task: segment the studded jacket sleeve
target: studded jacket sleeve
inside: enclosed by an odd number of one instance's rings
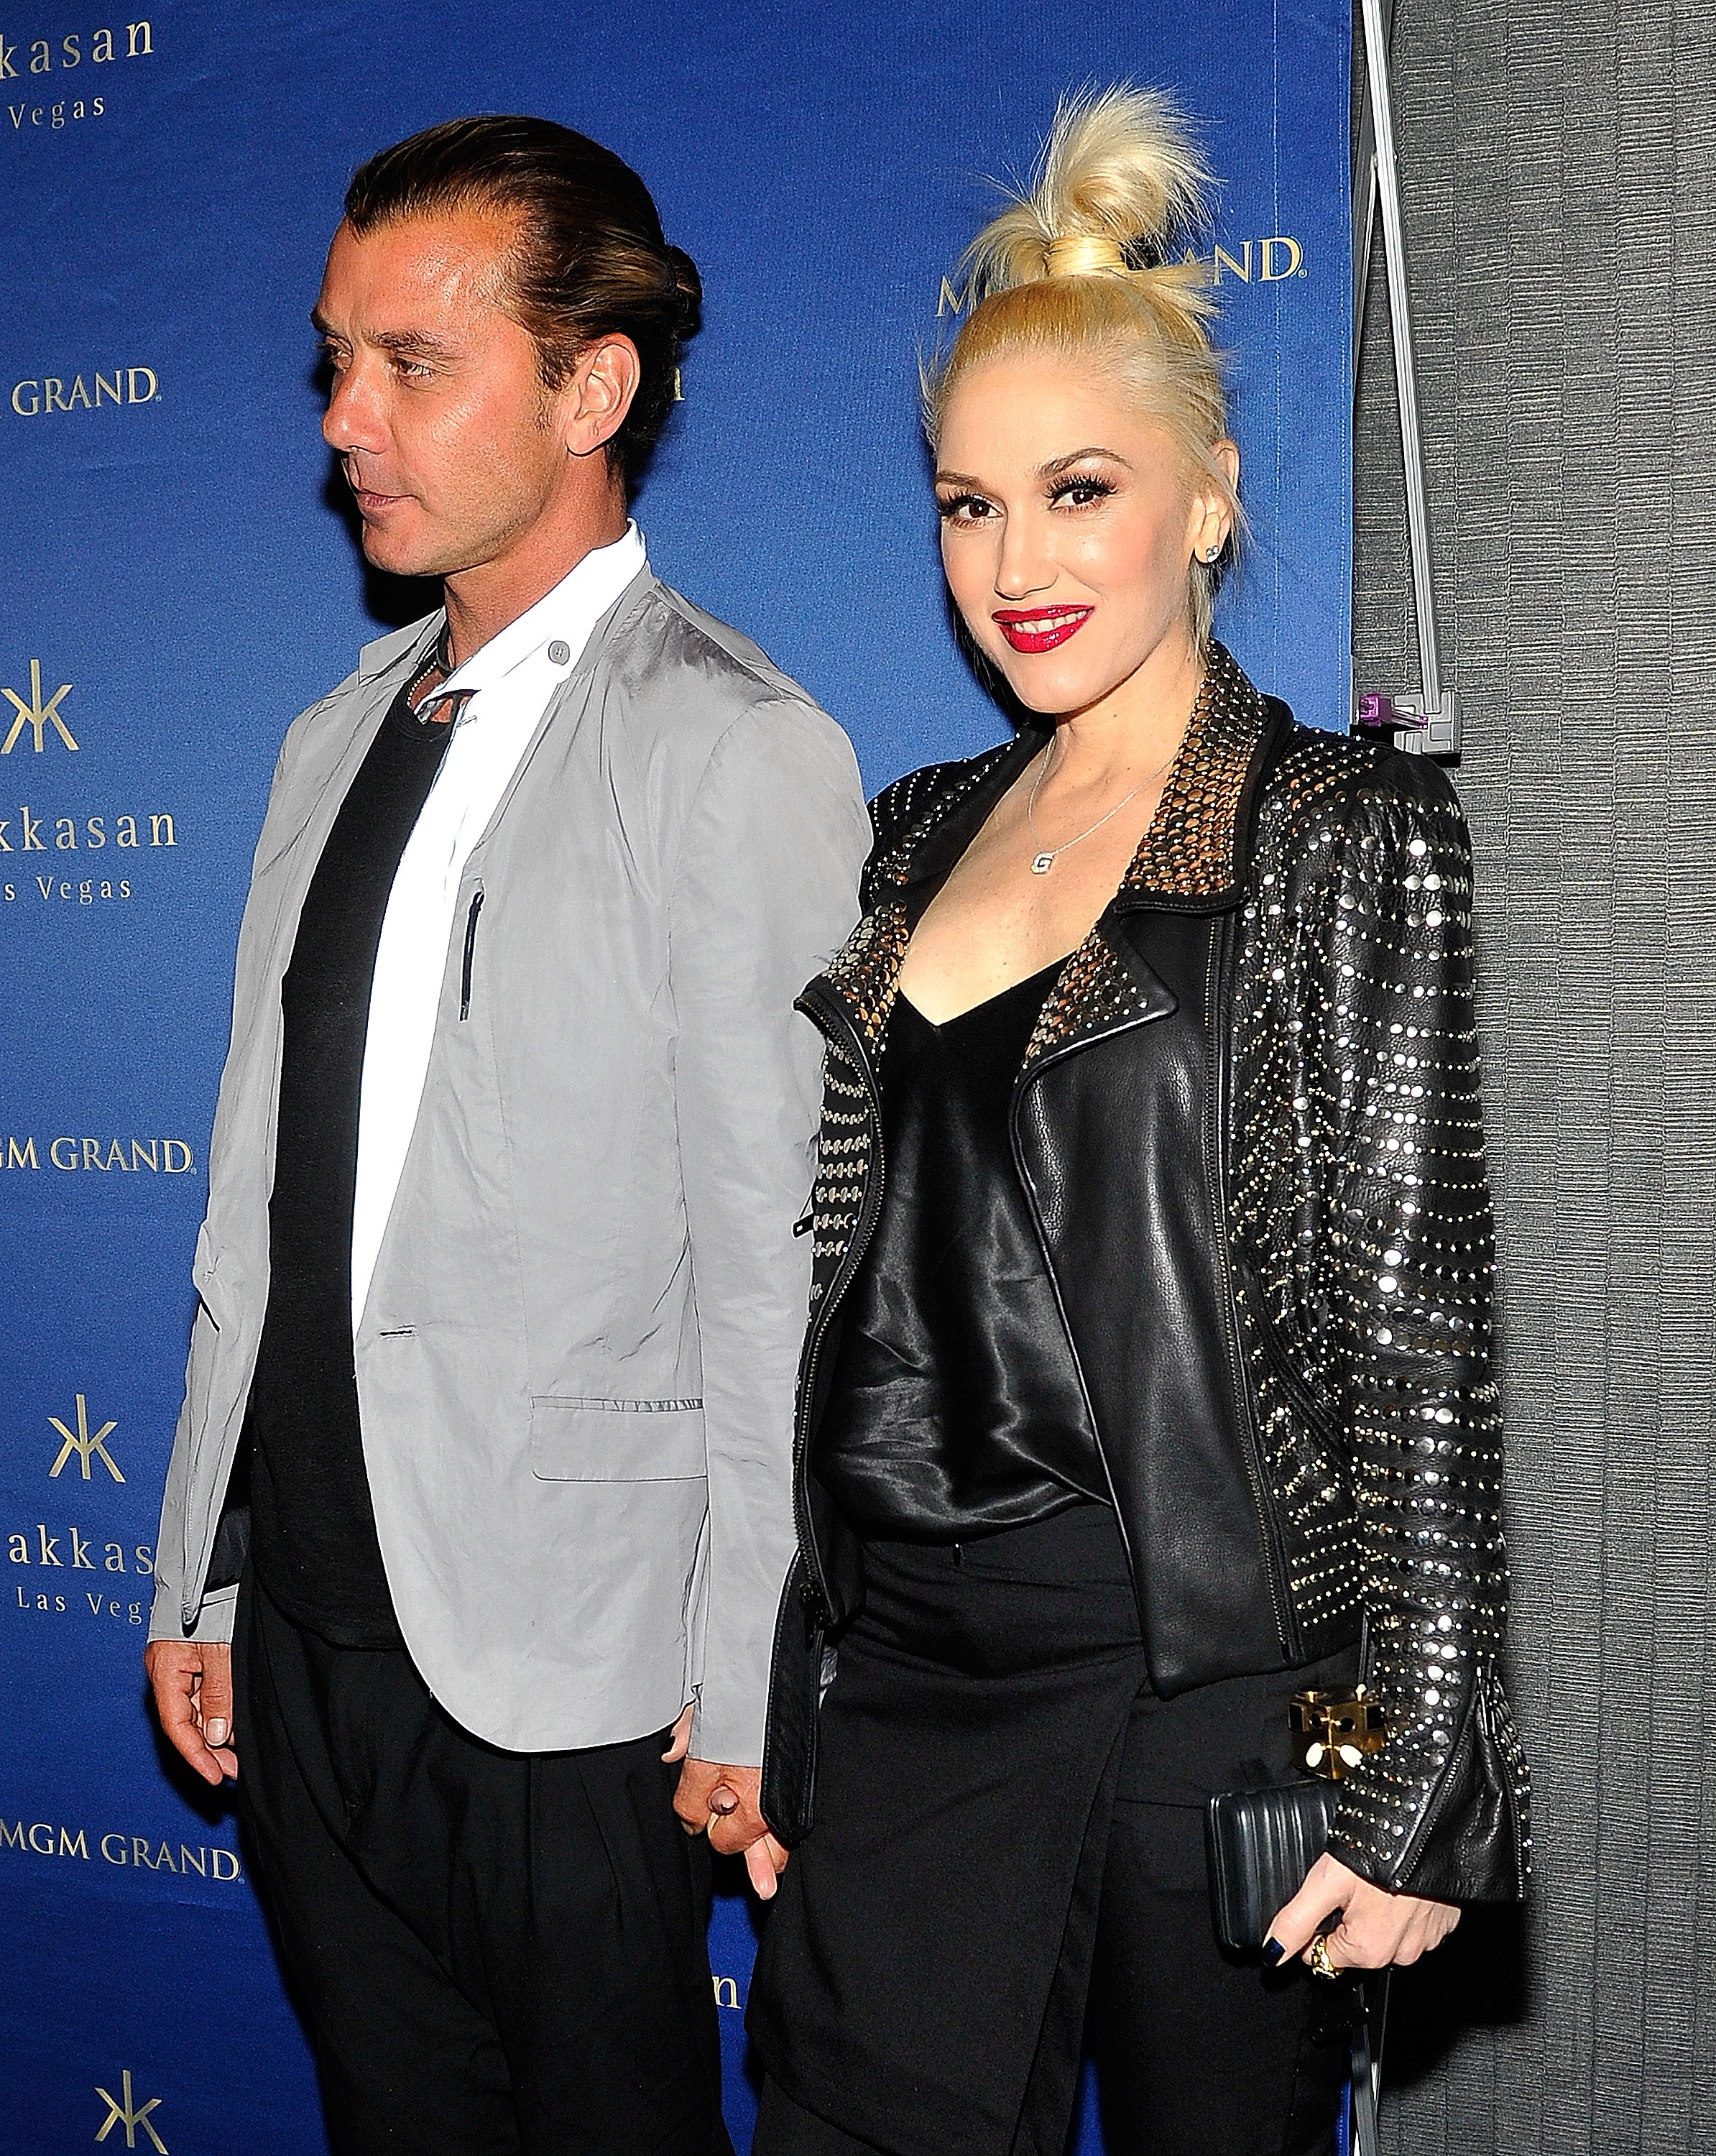
[[[1386,1741],[1343,1782],[1333,1853],[1379,1886],[1452,1901],[1515,1898],[1524,1891],[1529,1850],[1528,1780],[1498,1670],[1507,1599],[1498,1392],[1489,1359],[1493,1239],[1479,1097],[1471,944],[1472,860],[1463,817],[1445,776],[1425,761],[1382,752],[1335,776],[1308,755],[1306,783],[1279,773],[1260,815],[1236,1019],[1236,1121],[1258,1170],[1249,1237],[1266,1306],[1262,1330],[1297,1378],[1299,1399],[1318,1406],[1355,1522],[1344,1549],[1297,1551],[1311,1594],[1361,1601],[1369,1620],[1370,1683],[1381,1704]]]

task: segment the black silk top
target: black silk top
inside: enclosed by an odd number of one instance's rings
[[[841,1341],[816,1442],[815,1471],[853,1527],[865,1537],[956,1543],[1040,1521],[1087,1499],[1109,1500],[1084,1393],[1012,1155],[1008,1122],[1014,1086],[1046,995],[1060,968],[1052,967],[939,1027],[928,1023],[902,995],[893,1004],[881,1060],[881,1111],[888,1180],[874,1235],[843,1305]]]

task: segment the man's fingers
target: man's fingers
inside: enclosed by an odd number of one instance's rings
[[[211,1644],[203,1648],[203,1669],[194,1702],[208,1759],[212,1760],[222,1777],[236,1779],[238,1769],[237,1753],[231,1742],[234,1727],[234,1696],[231,1648],[225,1645]]]
[[[754,1768],[724,1764],[688,1756],[681,1768],[676,1795],[676,1811],[691,1832],[709,1829],[712,1847],[723,1855],[739,1853],[766,1830],[758,1805],[760,1771]]]
[[[694,1835],[703,1831],[708,1822],[708,1809],[700,1792],[687,1789],[683,1779],[673,1799],[673,1809],[686,1832]]]
[[[198,1707],[205,1742],[212,1751],[218,1752],[227,1744],[232,1734],[233,1686],[230,1648],[223,1646],[205,1647],[201,1684],[198,1697]]]
[[[711,1824],[712,1809],[725,1774],[719,1766],[687,1756],[681,1763],[674,1799],[674,1810],[689,1834],[696,1835]]]
[[[223,1780],[224,1770],[204,1740],[197,1714],[188,1680],[164,1691],[158,1686],[156,1694],[157,1711],[164,1733],[177,1752],[201,1778],[217,1786]]]
[[[162,1730],[177,1752],[202,1779],[218,1787],[229,1773],[236,1773],[236,1758],[229,1749],[223,1758],[205,1743],[198,1697],[204,1675],[205,1659],[209,1650],[194,1643],[152,1642],[145,1660]],[[229,1697],[226,1714],[230,1716]]]
[[[761,1899],[772,1898],[789,1853],[769,1832],[759,1807],[760,1774],[757,1768],[727,1766],[686,1756],[682,1760],[673,1801],[674,1810],[686,1831],[692,1835],[707,1830],[712,1850],[722,1856],[743,1855],[752,1885]],[[689,1708],[675,1733],[689,1735]]]
[[[665,1763],[671,1763],[684,1759],[688,1753],[694,1706],[689,1702],[682,1711],[672,1730],[670,1748],[661,1756]]]
[[[767,1832],[766,1824],[754,1806],[742,1804],[733,1791],[724,1789],[717,1791],[712,1804],[709,1828],[711,1846],[720,1855],[732,1855],[747,1851]],[[722,1800],[729,1796],[734,1800],[729,1804]]]

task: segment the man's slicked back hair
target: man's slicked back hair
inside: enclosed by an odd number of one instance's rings
[[[645,465],[676,400],[682,342],[699,327],[701,282],[689,254],[665,242],[657,208],[644,182],[619,157],[580,133],[551,121],[527,116],[491,116],[453,121],[429,128],[374,156],[357,172],[346,196],[345,215],[357,235],[404,218],[476,211],[511,217],[516,228],[506,262],[502,305],[536,341],[542,381],[552,389],[565,383],[579,354],[605,336],[624,334],[638,348],[641,379],[626,418],[606,447],[611,465],[633,481]]]

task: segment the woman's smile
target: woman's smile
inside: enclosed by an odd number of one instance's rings
[[[1051,651],[1065,644],[1081,628],[1095,609],[1091,605],[995,610],[991,618],[1013,649],[1020,653],[1032,654]]]

